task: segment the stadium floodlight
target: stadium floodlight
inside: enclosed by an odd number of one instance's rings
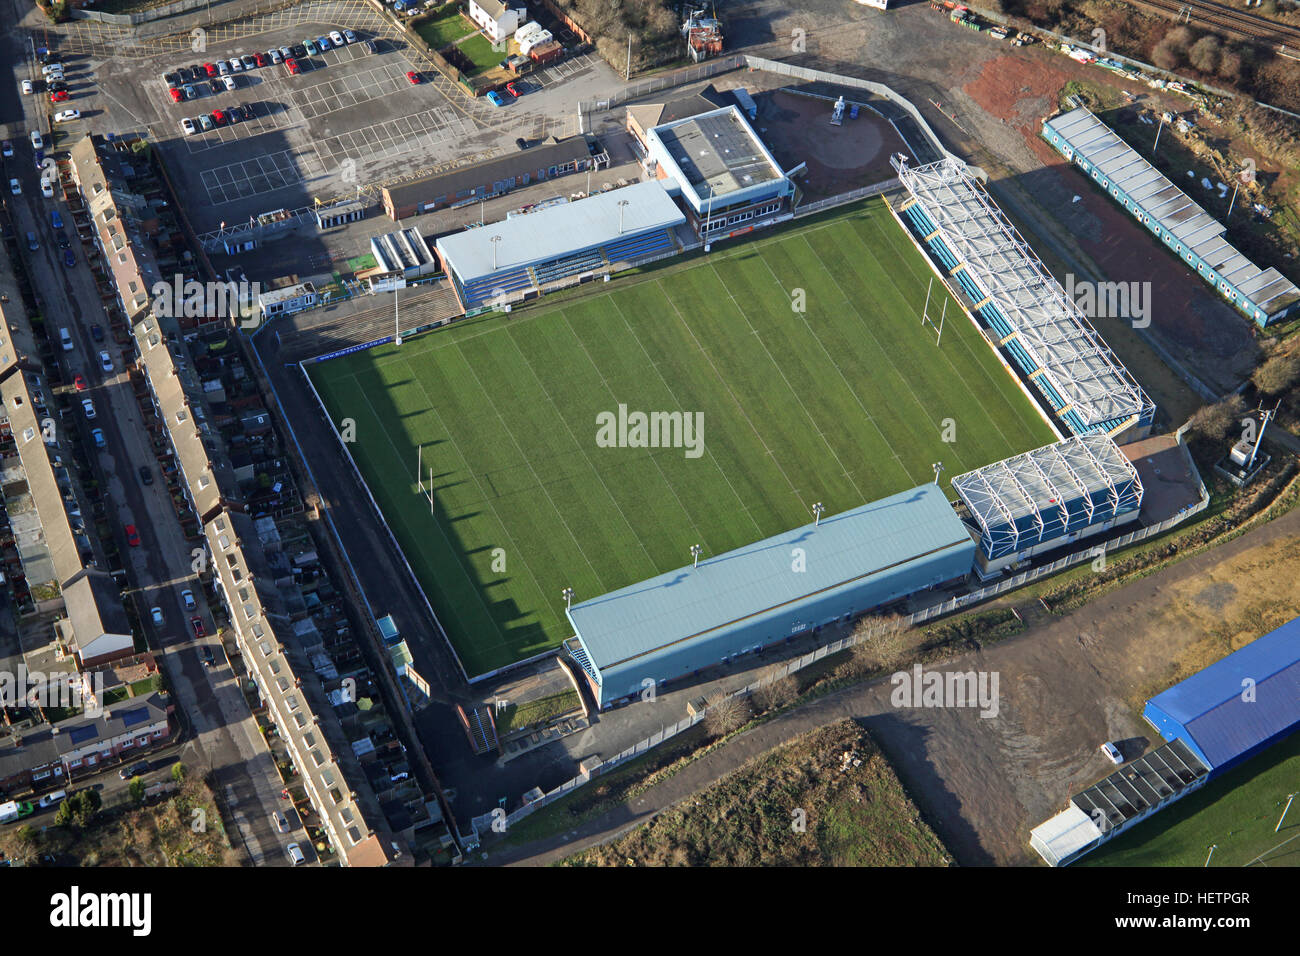
[[[618,204],[619,210],[619,234],[623,234],[624,224],[624,210],[629,204],[629,200],[623,199],[625,200],[619,200]]]
[[[701,545],[697,544],[693,544],[689,549],[693,559],[693,568],[698,568],[698,559],[703,550]]]
[[[815,527],[819,526],[820,519],[825,511],[824,506],[822,502],[818,501],[812,505],[812,509],[815,519]]]
[[[940,474],[944,469],[944,466],[942,462],[934,462],[932,466],[935,476],[935,484],[938,485],[940,480],[939,478]]]
[[[399,347],[402,343],[402,339],[400,329],[398,290],[395,278],[394,280],[394,290],[395,326],[394,343]]]
[[[1211,844],[1208,849],[1209,851],[1205,862],[1204,867],[1208,867],[1214,851],[1217,849],[1217,844]]]
[[[574,592],[572,588],[567,586],[562,589],[562,596],[566,602],[566,608],[570,608]]]
[[[498,246],[502,237],[499,235],[495,235],[489,238],[492,244],[493,254],[493,271],[495,272],[497,268],[497,256]]]
[[[1291,806],[1292,802],[1297,795],[1295,792],[1288,795],[1286,804],[1277,825],[1275,827],[1274,833],[1278,832]]]

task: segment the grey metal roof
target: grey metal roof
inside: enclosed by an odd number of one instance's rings
[[[784,175],[766,149],[735,107],[731,106],[655,127],[654,131],[686,181],[697,193],[721,196],[762,183],[779,179]]]
[[[856,585],[869,578],[905,574],[911,561],[961,547],[973,547],[970,535],[938,486],[930,483],[821,520],[819,527],[808,524],[715,557],[702,558],[697,569],[687,566],[574,605],[567,614],[598,668],[608,668],[720,630],[737,626],[770,611],[834,589]],[[803,548],[807,561],[803,573],[792,573],[792,548]]]
[[[1173,798],[1180,792],[1208,774],[1208,769],[1182,741],[1174,741],[1137,758],[1072,798],[1071,802],[1088,816],[1103,834]]]
[[[630,235],[655,229],[667,229],[685,222],[685,216],[658,181],[640,183],[439,238],[435,244],[442,256],[463,282],[556,259]],[[496,264],[495,270],[492,238],[497,237]],[[620,206],[626,202],[622,209],[622,230],[620,234]]]
[[[1045,125],[1061,135],[1077,155],[1082,156],[1116,187],[1141,204],[1146,213],[1259,307],[1270,314],[1300,298],[1300,289],[1274,268],[1261,269],[1228,243],[1224,237],[1227,227],[1215,219],[1088,110],[1082,107],[1048,120]]]
[[[984,532],[1042,512],[1080,497],[1090,497],[1117,487],[1132,488],[1126,495],[1135,501],[1117,502],[1117,513],[1141,502],[1142,488],[1136,469],[1111,438],[1102,433],[1074,437],[990,464],[953,478],[952,485]]]

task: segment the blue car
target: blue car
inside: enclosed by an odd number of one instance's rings
[[[96,447],[101,448],[106,448],[106,443],[103,431],[101,428],[94,428],[91,433]]]
[[[58,230],[63,228],[63,223],[60,212],[56,209],[51,211],[51,221],[53,229]]]
[[[66,249],[64,252],[64,264],[66,268],[73,268],[76,264],[76,259],[72,249]]]
[[[303,45],[309,55],[316,55],[320,52],[314,40],[304,40]]]
[[[316,38],[315,42],[321,51],[322,52],[329,50],[331,46],[330,40],[324,36]]]
[[[488,100],[496,107],[502,107],[504,104],[504,99],[495,91],[489,91],[487,95]]]

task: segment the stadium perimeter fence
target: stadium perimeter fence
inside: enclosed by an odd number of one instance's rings
[[[1164,520],[1071,554],[1050,563],[1020,573],[984,587],[913,612],[902,619],[903,626],[912,627],[972,606],[1111,551],[1116,551],[1165,532],[1206,509],[1210,502],[1210,495],[1194,466],[1200,498]],[[571,793],[591,780],[646,752],[694,726],[707,717],[710,707],[663,728],[599,765],[594,771],[571,778],[539,798],[503,816],[490,813],[472,819],[475,836],[492,831],[503,832],[537,810]],[[779,665],[773,665],[763,677],[726,695],[730,697],[749,696],[831,655],[847,650],[879,633],[867,627]],[[1175,434],[1176,441],[1188,454],[1182,438],[1189,426],[1185,424]]]

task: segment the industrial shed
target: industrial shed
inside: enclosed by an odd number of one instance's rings
[[[991,464],[953,478],[952,484],[980,533],[980,564],[986,571],[994,571],[1037,554],[1100,533],[1137,518],[1144,492],[1136,469],[1109,436],[1096,434],[1078,436]]]
[[[481,227],[443,236],[435,242],[437,253],[463,307],[468,311],[489,303],[510,302],[611,270],[617,264],[643,260],[647,257],[677,253],[680,247],[670,230],[685,222],[685,216],[659,183],[645,182],[556,205]]]
[[[1246,760],[1294,732],[1300,724],[1300,617],[1256,640],[1147,701],[1142,715],[1164,739],[1183,741],[1215,776]]]
[[[892,162],[910,196],[892,209],[926,251],[937,272],[1025,388],[1036,391],[1059,436],[1101,432],[1126,441],[1146,436],[1154,419],[1156,407],[964,163],[952,158],[915,168],[897,156]]]
[[[1261,269],[1226,241],[1226,227],[1217,221],[1086,108],[1079,108],[1044,121],[1043,135],[1066,159],[1074,162],[1228,300],[1262,328],[1293,313],[1300,302],[1300,289],[1274,268]]]
[[[569,607],[568,616],[576,634],[565,646],[586,674],[600,706],[641,692],[647,679],[657,684],[681,677],[830,623],[846,620],[945,581],[962,578],[971,570],[975,543],[938,486],[930,483],[699,562]]]

